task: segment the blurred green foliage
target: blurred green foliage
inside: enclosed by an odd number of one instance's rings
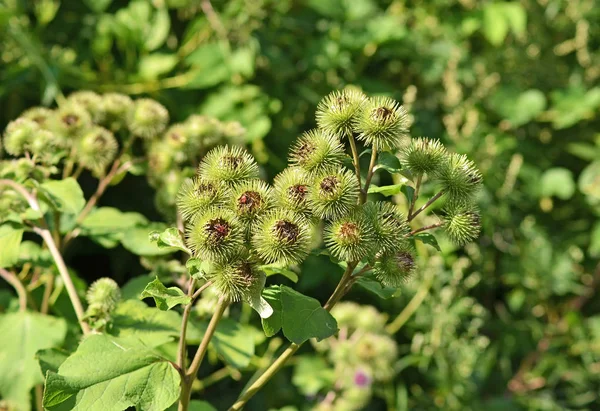
[[[445,257],[422,262],[423,269],[399,296],[379,303],[371,295],[354,292],[349,298],[376,305],[389,316],[398,350],[393,377],[377,383],[367,409],[530,409],[535,410],[594,409],[600,401],[600,305],[594,297],[600,281],[600,8],[595,0],[531,0],[509,1],[437,0],[422,2],[403,0],[213,0],[83,0],[0,1],[0,129],[30,106],[60,102],[71,90],[88,89],[151,96],[166,105],[176,121],[196,112],[240,122],[248,130],[247,142],[270,175],[283,168],[289,143],[303,130],[313,126],[314,106],[329,91],[352,83],[373,94],[395,90],[392,96],[408,107],[414,118],[412,135],[438,138],[475,161],[484,175],[485,188],[479,200],[482,211],[482,238],[459,253],[447,242],[440,242]],[[307,352],[316,366],[297,361],[294,381],[302,386],[296,390],[288,373],[281,373],[249,404],[248,409],[305,409],[327,400],[331,371],[327,372],[326,354]],[[316,257],[307,260],[298,288],[320,296],[320,286],[334,284],[329,265]],[[237,384],[222,382],[205,389],[205,399],[220,409],[237,396]],[[373,182],[379,186],[393,183],[377,173]],[[123,282],[136,274],[123,269]],[[325,370],[310,374],[306,367]],[[0,290],[0,307],[7,297]],[[316,394],[304,397],[316,386]]]

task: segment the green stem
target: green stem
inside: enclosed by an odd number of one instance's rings
[[[422,303],[428,294],[433,281],[433,276],[429,275],[421,285],[417,292],[411,300],[398,316],[390,323],[386,326],[385,331],[392,335],[398,332],[419,307]]]
[[[435,195],[425,204],[417,210],[411,215],[408,216],[408,221],[410,222],[411,221],[418,215],[444,194],[444,191],[442,190]]]
[[[0,268],[0,276],[12,286],[14,287],[17,293],[19,302],[20,311],[24,312],[27,308],[27,294],[26,290],[23,285],[15,274],[3,268]]]
[[[409,218],[412,214],[419,194],[420,188],[422,181],[423,174],[419,174],[415,185],[415,189],[412,200],[411,200],[409,208],[408,214]]]
[[[365,196],[368,194],[368,190],[375,170],[374,169],[376,164],[377,156],[378,155],[377,151],[373,146],[371,156],[370,163],[367,176],[365,182],[365,186],[363,192]]]
[[[436,228],[443,226],[443,223],[438,223],[434,224],[430,224],[432,225],[422,227],[418,229],[414,230],[407,235],[407,237],[409,237],[421,232],[431,229]]]
[[[356,144],[354,137],[350,134],[348,137],[350,143],[353,159],[353,163],[355,170],[355,172],[358,183],[359,189],[362,185],[360,171],[360,167],[359,156]],[[364,193],[361,188],[360,198],[359,199],[360,203],[364,202],[364,197],[365,197]]]

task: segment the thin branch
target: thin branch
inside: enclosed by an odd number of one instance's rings
[[[443,226],[443,223],[435,223],[437,224],[432,224],[428,226],[425,226],[415,230],[411,231],[407,236],[408,237],[412,236],[416,234],[430,229],[437,228]]]
[[[417,210],[412,214],[408,216],[408,221],[410,222],[411,221],[418,215],[433,203],[438,199],[444,194],[444,191],[442,190],[435,195],[425,204]]]
[[[215,11],[211,4],[210,0],[202,0],[201,7],[206,16],[208,21],[211,26],[222,40],[228,44],[228,34],[226,29],[222,23],[218,15]]]
[[[394,320],[386,326],[385,331],[392,335],[398,332],[419,307],[422,303],[428,294],[433,282],[433,276],[429,275],[425,281],[421,285],[417,292],[411,300]]]
[[[411,200],[408,213],[408,216],[411,216],[413,212],[419,193],[422,181],[423,174],[419,174],[415,185],[415,189],[412,200]]]
[[[3,268],[0,268],[0,276],[12,286],[14,287],[17,293],[19,302],[20,311],[24,312],[27,308],[27,292],[25,288],[18,278],[15,273],[9,271]]]
[[[354,137],[350,134],[348,137],[350,143],[353,159],[353,163],[358,184],[359,187],[361,187],[362,183],[360,171],[360,167],[359,156],[356,144]],[[365,193],[361,190],[361,194],[358,202],[364,202],[365,197],[366,197]]]
[[[375,167],[377,159],[377,155],[378,155],[376,148],[373,147],[372,150],[369,168],[365,182],[365,186],[363,191],[365,196],[368,194],[368,190],[373,176],[375,171]]]
[[[53,274],[50,274],[49,278],[46,283],[42,300],[42,304],[40,310],[41,314],[47,314],[49,310],[49,301],[52,294],[55,279]]]

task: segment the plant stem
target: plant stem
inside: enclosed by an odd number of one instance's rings
[[[179,340],[178,348],[177,363],[182,371],[183,375],[185,375],[186,369],[185,359],[186,355],[186,336],[189,316],[193,307],[193,303],[192,296],[194,292],[195,283],[195,279],[191,277],[189,282],[187,295],[190,297],[190,302],[185,306],[182,317],[182,321]]]
[[[23,285],[18,278],[15,273],[13,273],[3,268],[0,268],[0,277],[7,281],[10,285],[14,287],[17,293],[19,302],[19,307],[21,312],[25,312],[27,308],[27,293]]]
[[[52,294],[53,289],[54,285],[54,276],[52,273],[49,277],[48,281],[46,283],[43,296],[42,303],[40,310],[41,314],[47,314],[49,309],[49,301]]]
[[[363,191],[365,198],[368,193],[369,185],[370,187],[371,180],[374,174],[374,169],[376,164],[377,156],[378,155],[377,151],[373,146],[372,150],[369,168],[365,182],[365,186]]]
[[[229,304],[229,300],[225,297],[221,297],[218,301],[216,309],[210,321],[200,344],[188,371],[184,376],[182,380],[182,389],[178,411],[187,411],[191,395],[191,387],[205,355],[210,341],[212,338],[219,322]]]
[[[397,333],[414,313],[422,303],[428,294],[433,282],[433,276],[429,274],[425,281],[421,285],[417,292],[406,306],[394,320],[386,326],[385,331],[390,334],[394,334]]]
[[[242,392],[236,401],[229,409],[229,411],[241,410],[250,399],[276,374],[295,353],[301,346],[302,344],[291,343],[288,347],[255,381]],[[352,273],[358,262],[350,262],[348,265],[341,279],[333,293],[323,308],[329,312],[347,291],[346,286],[352,278]]]
[[[362,186],[360,171],[359,155],[354,137],[350,134],[348,137],[350,144],[353,157],[353,164],[354,166],[359,188]],[[359,201],[364,202],[364,193],[361,188],[361,193]]]
[[[412,214],[419,194],[420,188],[422,181],[423,174],[419,174],[415,185],[415,189],[412,200],[411,200],[409,208],[408,214],[409,218]]]
[[[418,229],[414,230],[409,233],[407,237],[409,237],[418,233],[421,232],[431,229],[436,228],[443,226],[443,223],[437,223],[431,225],[422,227]]]
[[[408,221],[410,222],[411,221],[418,215],[444,194],[444,191],[442,190],[435,195],[425,204],[417,210],[412,214],[408,216]]]

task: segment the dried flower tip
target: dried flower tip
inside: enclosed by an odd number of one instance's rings
[[[102,96],[103,100],[103,105],[105,113],[105,117],[103,123],[106,127],[113,131],[116,131],[122,128],[126,125],[129,112],[133,109],[134,102],[128,95],[117,93],[107,93]]]
[[[374,252],[375,240],[373,230],[363,213],[359,212],[353,212],[348,215],[335,220],[327,225],[325,229],[324,240],[327,247],[333,256],[342,261],[359,261]]]
[[[309,193],[309,201],[314,214],[319,217],[328,219],[339,218],[347,214],[353,209],[357,202],[359,190],[358,184],[353,174],[347,169],[342,168],[335,170],[331,170],[321,173],[316,176],[313,187]]]
[[[401,158],[402,164],[408,168],[414,175],[425,174],[434,174],[438,169],[444,160],[447,154],[446,150],[439,140],[421,137],[416,139],[412,139],[410,145],[401,150]]]
[[[452,242],[461,246],[474,240],[479,236],[481,225],[481,219],[476,207],[465,203],[457,202],[450,202],[445,208],[444,230]]]
[[[40,128],[36,122],[23,118],[19,118],[11,122],[10,122],[5,130],[3,138],[4,145],[6,152],[14,156],[20,156],[28,149],[28,145],[33,141]]]
[[[307,215],[311,212],[308,201],[308,196],[311,180],[303,170],[295,167],[288,167],[275,177],[273,184],[275,195],[275,200],[278,205],[284,208]]]
[[[225,261],[237,253],[241,249],[244,239],[244,232],[243,227],[231,211],[214,207],[212,207],[207,210],[199,214],[187,233],[187,244],[194,252],[194,254],[213,262],[221,262]]]
[[[93,126],[85,131],[78,140],[76,146],[77,160],[82,166],[90,170],[98,173],[105,169],[114,159],[117,153],[118,148],[118,144],[112,132],[100,126]]]
[[[243,148],[236,146],[219,146],[208,152],[199,166],[199,175],[208,181],[223,182],[232,185],[239,183],[243,180],[247,179],[258,178],[258,166],[252,156]]]
[[[412,250],[407,247],[405,249],[390,253],[383,254],[377,257],[374,268],[374,273],[377,279],[385,286],[396,288],[406,282],[412,275],[415,269],[416,265]]]
[[[69,95],[67,100],[81,106],[87,110],[91,117],[93,122],[98,124],[103,122],[106,116],[104,104],[104,100],[101,96],[96,93],[92,91],[87,91],[77,91]]]
[[[210,207],[215,206],[224,206],[229,199],[229,190],[222,185],[207,181],[200,178],[195,178],[184,181],[179,190],[176,201],[178,210],[182,217],[186,221],[193,221],[198,213],[200,213]]]
[[[363,105],[360,112],[354,122],[354,128],[358,135],[358,139],[380,151],[392,150],[397,148],[409,138],[409,125],[408,114],[404,107],[394,100],[388,97],[375,97],[368,100]]]
[[[252,244],[257,254],[264,262],[285,265],[299,264],[308,254],[311,241],[311,229],[309,223],[301,216],[288,210],[279,209],[275,209],[264,215],[255,226],[253,231]]]
[[[114,309],[121,298],[121,293],[118,285],[112,278],[100,278],[89,287],[86,297],[88,304],[95,307],[101,308],[103,312],[108,312]]]
[[[376,245],[377,250],[382,253],[387,253],[400,250],[405,246],[404,236],[410,232],[410,228],[405,216],[398,208],[397,206],[389,202],[369,202],[364,205],[364,212],[373,228]]]
[[[303,169],[311,174],[320,172],[332,167],[336,167],[340,166],[345,156],[344,148],[336,136],[320,130],[311,130],[303,134],[297,141],[291,150],[290,157],[290,163]]]
[[[482,181],[481,174],[473,162],[463,155],[452,153],[441,165],[436,175],[437,180],[439,181],[444,191],[451,200],[463,200],[473,195],[478,189]]]
[[[318,127],[327,132],[340,137],[348,136],[352,134],[353,130],[353,122],[362,105],[367,99],[365,95],[360,91],[355,89],[348,88],[342,91],[334,91],[321,100],[317,107],[316,116]]]
[[[144,98],[135,101],[132,110],[129,112],[127,124],[130,130],[136,135],[146,139],[151,139],[161,134],[165,129],[169,121],[169,114],[166,108],[155,100]]]

